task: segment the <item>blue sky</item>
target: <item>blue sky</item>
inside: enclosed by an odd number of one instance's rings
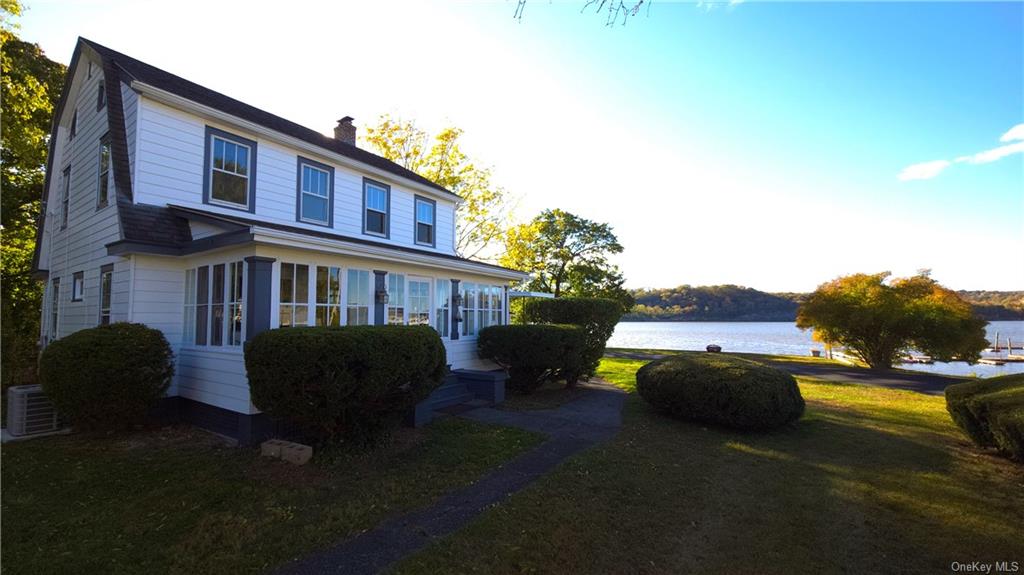
[[[337,117],[348,114],[365,126],[383,112],[415,119],[428,130],[452,123],[466,130],[466,150],[495,169],[496,180],[518,198],[517,219],[525,220],[544,208],[558,207],[613,225],[627,251],[618,259],[631,287],[734,283],[770,290],[806,290],[845,272],[890,270],[900,275],[931,267],[935,278],[956,289],[1024,289],[1024,140],[1010,130],[1024,122],[1024,3],[656,3],[625,26],[604,27],[602,16],[579,12],[584,2],[528,0],[522,22],[512,19],[515,2],[246,3],[93,1],[70,3],[30,2],[20,33],[41,45],[52,58],[67,62],[79,34],[298,122],[329,133]],[[210,56],[229,52],[240,56],[230,61]]]

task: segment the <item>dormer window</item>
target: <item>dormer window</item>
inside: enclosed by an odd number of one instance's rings
[[[298,163],[297,217],[298,221],[327,226],[332,226],[333,198],[333,183],[334,169],[328,166],[299,156]]]
[[[100,81],[98,85],[97,96],[96,110],[98,111],[102,110],[106,102],[104,82]]]
[[[415,244],[424,245],[434,247],[436,244],[435,227],[436,202],[417,196],[415,199]]]
[[[364,178],[364,207],[363,230],[366,234],[389,237],[389,220],[390,186]]]
[[[207,126],[206,147],[206,173],[204,181],[204,202],[211,204],[254,212],[255,171],[257,146],[256,142]]]

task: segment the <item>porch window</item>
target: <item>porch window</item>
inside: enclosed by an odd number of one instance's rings
[[[461,285],[462,293],[462,305],[461,309],[462,325],[462,336],[476,336],[478,329],[478,323],[477,312],[479,308],[479,292],[477,284],[467,282]]]
[[[449,336],[451,292],[451,281],[446,279],[437,279],[435,293],[435,315],[434,326],[442,338]]]
[[[304,264],[282,263],[281,267],[279,309],[279,327],[304,326],[309,325],[308,301],[309,297],[309,266]]]
[[[240,347],[243,342],[243,321],[244,308],[243,293],[244,263],[239,261],[202,266],[186,270],[185,287],[184,343],[189,345],[219,347]]]
[[[365,270],[350,269],[347,273],[346,314],[346,325],[369,325],[370,287],[370,273]]]
[[[405,323],[405,276],[401,274],[396,274],[388,273],[388,291],[389,297],[387,323],[401,325]]]
[[[341,313],[341,269],[337,267],[330,267],[318,266],[316,280],[316,326],[339,326]]]
[[[408,325],[430,325],[430,284],[429,280],[410,279],[407,284],[408,292]]]
[[[100,278],[99,325],[109,325],[111,319],[112,285],[113,265],[109,264],[101,267]]]

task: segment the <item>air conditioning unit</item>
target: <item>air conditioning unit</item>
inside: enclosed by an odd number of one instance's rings
[[[7,432],[14,436],[31,435],[57,431],[62,427],[57,413],[53,405],[43,392],[40,385],[11,386],[8,390],[7,413]]]

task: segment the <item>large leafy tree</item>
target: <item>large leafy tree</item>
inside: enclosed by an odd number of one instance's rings
[[[814,329],[816,338],[825,342],[844,346],[873,368],[890,368],[901,354],[912,348],[941,361],[960,359],[970,362],[976,361],[987,344],[984,328],[987,322],[975,316],[969,303],[960,298],[957,293],[942,286],[930,277],[926,270],[914,276],[889,280],[890,273],[858,274],[842,277],[821,285],[800,306],[797,317],[797,327]]]
[[[2,340],[3,380],[5,385],[27,380],[34,366],[40,309],[41,285],[30,276],[37,221],[39,217],[51,118],[62,89],[65,66],[48,59],[38,45],[22,41],[18,38],[13,20],[23,9],[13,0],[0,0],[0,64],[2,68],[2,121],[0,151],[0,223],[2,227],[0,282],[0,336]]]
[[[619,268],[609,262],[609,256],[623,252],[623,248],[609,225],[592,221],[558,209],[544,211],[530,222],[509,228],[505,238],[505,252],[500,261],[502,265],[530,273],[530,278],[523,287],[530,290],[552,293],[557,297],[563,295],[610,298],[620,302],[626,312],[635,304],[632,295],[623,287],[624,279]]]
[[[386,115],[380,117],[376,126],[367,128],[363,140],[380,155],[435,182],[456,193],[464,200],[457,211],[456,252],[463,257],[487,258],[500,241],[507,225],[511,202],[505,190],[493,183],[490,169],[479,166],[461,150],[460,141],[463,132],[460,128],[449,127],[432,136],[417,127],[413,121],[396,119]]]

